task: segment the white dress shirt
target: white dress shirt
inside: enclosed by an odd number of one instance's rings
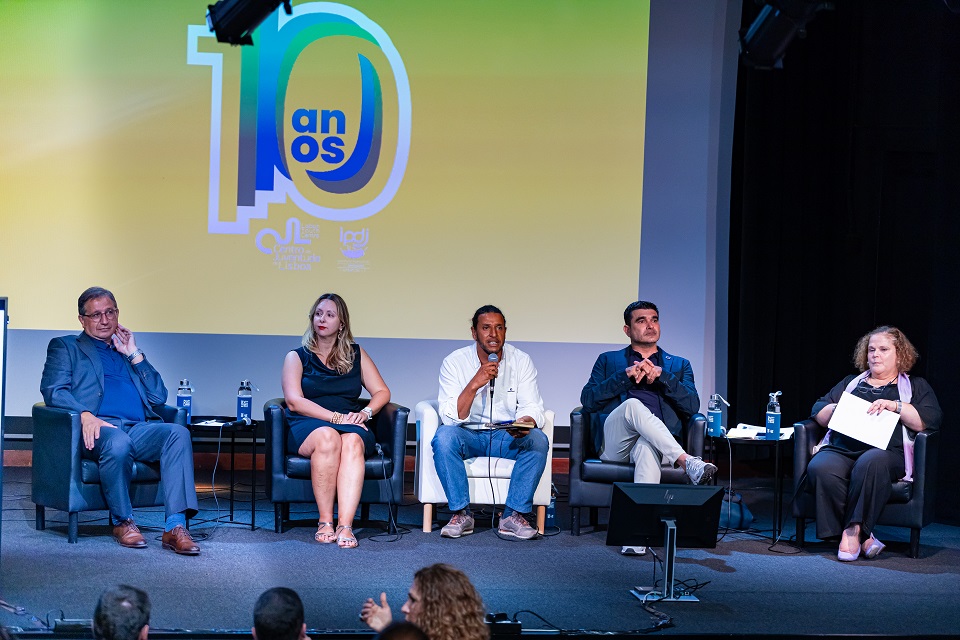
[[[538,427],[543,425],[544,409],[537,383],[537,371],[529,355],[509,344],[504,344],[497,377],[494,387],[493,412],[491,417],[489,383],[479,389],[471,405],[469,415],[463,419],[459,417],[457,407],[458,397],[481,366],[475,342],[446,356],[442,364],[439,377],[440,388],[438,400],[440,419],[443,424],[452,425],[468,422],[498,422],[512,420],[528,415],[535,420]]]

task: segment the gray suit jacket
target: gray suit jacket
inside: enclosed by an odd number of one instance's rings
[[[96,415],[101,405],[104,389],[104,379],[103,366],[92,339],[85,333],[54,338],[49,342],[40,388],[45,403],[50,406],[81,412],[88,411]],[[167,392],[160,375],[145,358],[136,365],[127,364],[127,369],[143,403],[145,414],[148,419],[160,419],[153,407],[166,403]]]

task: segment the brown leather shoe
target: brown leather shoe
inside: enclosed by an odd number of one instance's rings
[[[147,543],[132,519],[128,519],[113,527],[113,535],[116,540],[121,546],[129,548],[146,548]]]
[[[163,549],[168,549],[174,551],[178,554],[187,555],[199,555],[200,549],[183,526],[178,525],[173,530],[163,533],[161,541]]]

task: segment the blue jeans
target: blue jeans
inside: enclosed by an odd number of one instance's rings
[[[464,460],[475,457],[486,456],[498,457],[515,460],[505,505],[510,509],[522,513],[529,513],[532,509],[533,497],[545,467],[549,444],[547,436],[540,429],[531,429],[528,435],[516,439],[504,430],[488,431],[478,431],[455,425],[440,425],[432,441],[435,467],[447,497],[449,508],[454,511],[465,509],[469,504],[469,490]]]

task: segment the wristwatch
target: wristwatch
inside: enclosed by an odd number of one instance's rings
[[[372,419],[373,411],[368,407],[364,407],[361,411],[367,415],[367,419],[364,421]]]
[[[138,348],[137,350],[136,350],[131,354],[126,357],[129,363],[131,363],[139,356],[144,355],[144,354],[143,350]]]

